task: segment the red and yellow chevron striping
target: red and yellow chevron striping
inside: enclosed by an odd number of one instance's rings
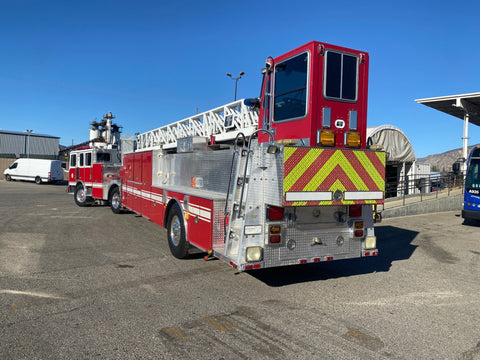
[[[284,170],[283,193],[285,206],[330,205],[375,204],[383,204],[385,187],[385,152],[364,150],[305,148],[299,147],[284,147]]]

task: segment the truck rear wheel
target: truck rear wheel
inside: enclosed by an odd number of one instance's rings
[[[40,176],[37,176],[35,179],[35,183],[39,185],[42,183],[42,180]]]
[[[121,212],[122,205],[121,204],[121,195],[119,190],[118,187],[116,187],[111,191],[110,200],[110,206],[113,213],[118,214]]]
[[[91,202],[90,201],[86,194],[87,194],[85,189],[82,185],[78,185],[75,189],[74,196],[75,202],[78,206],[82,207],[87,205]]]
[[[169,213],[167,224],[167,232],[168,242],[171,252],[175,257],[180,259],[185,258],[188,254],[189,245],[186,239],[186,235],[182,212],[178,204],[174,204]]]

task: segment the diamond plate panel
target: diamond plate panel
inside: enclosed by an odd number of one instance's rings
[[[224,221],[225,217],[224,213],[225,205],[225,201],[221,200],[214,200],[213,205],[213,242],[213,250],[223,254],[224,252]]]
[[[172,154],[168,154],[161,151],[154,151],[152,166],[152,182],[154,186],[183,188],[187,191],[192,190],[191,179],[194,177],[203,179],[203,184],[202,191],[207,191],[218,192],[226,194],[232,161],[233,150],[229,149],[224,150],[195,152],[191,153]]]
[[[266,146],[263,144],[252,146],[253,152],[249,169],[248,192],[245,207],[245,225],[250,225],[263,224],[265,217],[265,211],[266,205],[282,206],[282,201],[283,157],[281,152],[274,154],[270,154],[266,153]]]
[[[361,240],[350,238],[350,232],[348,231],[330,233],[315,231],[307,231],[303,232],[296,229],[288,229],[285,243],[278,245],[280,246],[267,245],[264,250],[265,254],[265,263],[266,267],[278,266],[298,263],[298,259],[310,259],[315,257],[334,256],[337,258],[342,257],[346,258],[355,257],[359,257],[361,253]],[[295,241],[295,247],[291,250],[286,246],[286,242],[291,239]],[[343,243],[340,245],[337,241],[339,236],[343,237]],[[318,238],[319,243],[312,240]]]

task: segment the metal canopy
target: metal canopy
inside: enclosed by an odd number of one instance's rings
[[[464,120],[467,112],[469,116],[468,121],[475,125],[480,126],[480,93],[476,93],[465,94],[419,99],[415,100],[416,102],[430,107],[440,111]]]
[[[465,175],[467,164],[468,134],[468,123],[470,122],[480,127],[480,93],[471,93],[469,94],[464,94],[430,98],[420,99],[414,100],[417,102],[464,120],[463,133],[463,145],[462,149],[463,167],[462,169]]]

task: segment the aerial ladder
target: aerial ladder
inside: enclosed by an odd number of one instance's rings
[[[242,99],[193,116],[137,135],[137,150],[145,150],[157,147],[161,147],[164,149],[171,149],[176,148],[178,139],[198,136],[207,138],[214,143],[234,141],[238,134],[242,132],[245,136],[249,136],[258,128],[258,110],[254,101],[247,99]]]

